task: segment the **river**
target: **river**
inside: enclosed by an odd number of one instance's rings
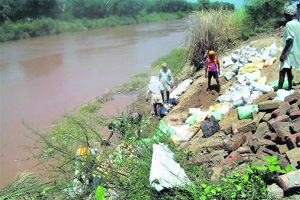
[[[0,43],[0,76],[1,88],[0,93],[1,97],[0,106],[1,111],[0,148],[0,188],[5,186],[14,179],[17,173],[25,170],[30,171],[34,165],[34,161],[27,161],[28,153],[23,146],[30,146],[31,140],[27,137],[30,131],[24,127],[23,122],[27,124],[34,130],[40,130],[50,125],[64,113],[69,112],[80,105],[109,91],[112,87],[130,81],[131,74],[144,72],[148,70],[152,62],[158,58],[169,53],[173,49],[181,46],[185,41],[187,20],[175,20],[173,21],[124,26],[112,28],[103,28],[84,32],[63,34],[10,42]],[[124,108],[125,104],[133,102],[133,96],[120,96],[120,101],[114,100],[115,107],[119,106]]]

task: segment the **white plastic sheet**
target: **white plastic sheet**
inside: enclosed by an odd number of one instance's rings
[[[157,144],[153,144],[153,150],[152,161],[149,180],[152,187],[153,187],[158,191],[160,191],[166,188],[181,187],[183,187],[191,182],[184,171],[180,166],[180,165],[173,160],[174,153],[170,151],[170,150],[165,144],[161,143]]]

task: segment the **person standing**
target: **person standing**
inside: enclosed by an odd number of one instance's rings
[[[288,90],[292,90],[292,83],[293,77],[292,72],[292,68],[294,68],[298,70],[300,69],[300,24],[298,20],[296,18],[297,10],[295,6],[293,5],[289,5],[291,6],[286,7],[284,11],[284,14],[287,21],[285,28],[284,37],[284,45],[283,50],[280,57],[280,62],[281,60],[279,75],[278,89],[282,89],[285,77],[285,74],[287,74],[288,82]]]
[[[151,77],[150,81],[148,85],[148,89],[146,97],[146,102],[148,102],[150,95],[151,97],[151,104],[153,105],[154,113],[157,117],[158,115],[160,120],[161,118],[161,108],[163,104],[163,100],[162,98],[161,91],[163,91],[163,87],[160,81],[159,82],[159,78],[155,76],[151,76]]]
[[[213,76],[217,83],[217,91],[219,94],[220,90],[220,85],[218,76],[220,75],[220,64],[215,52],[216,51],[210,50],[208,53],[208,57],[206,58],[205,67],[205,78],[208,78],[208,84],[207,91],[211,91],[211,79]]]
[[[159,76],[159,81],[160,81],[164,89],[161,93],[163,101],[164,102],[165,102],[164,95],[164,91],[166,92],[166,103],[169,103],[170,92],[173,85],[173,76],[171,70],[167,67],[167,63],[164,63],[160,66],[162,66],[162,70],[161,68],[158,78]]]

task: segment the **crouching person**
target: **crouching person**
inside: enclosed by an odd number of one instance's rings
[[[157,117],[158,116],[160,120],[162,118],[161,114],[161,110],[163,103],[163,101],[161,93],[164,90],[162,85],[157,76],[152,76],[148,85],[148,89],[146,98],[146,102],[148,102],[150,96],[151,98],[151,104],[153,105],[154,113]]]

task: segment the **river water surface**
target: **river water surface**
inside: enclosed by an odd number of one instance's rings
[[[0,92],[1,98],[0,104],[1,108],[0,157],[0,188],[12,181],[18,172],[26,170],[30,171],[35,161],[26,161],[28,153],[23,147],[30,144],[30,140],[26,136],[30,131],[24,127],[23,121],[36,131],[50,125],[64,113],[72,110],[87,101],[102,95],[107,92],[114,86],[130,81],[130,76],[134,73],[146,72],[154,60],[169,53],[173,49],[181,46],[185,42],[187,21],[183,20],[174,21],[98,29],[85,32],[64,34],[10,42],[0,44],[0,73],[1,88]],[[125,104],[132,103],[133,97],[121,95],[120,106],[117,101],[113,101],[115,107],[119,106],[124,108]]]

